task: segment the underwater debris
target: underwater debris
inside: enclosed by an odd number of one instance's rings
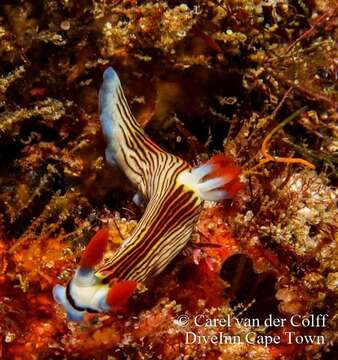
[[[1,77],[0,80],[0,93],[1,95],[5,93],[9,86],[17,79],[21,77],[21,76],[25,71],[25,70],[24,66],[20,66],[13,72],[4,77]]]
[[[54,121],[60,119],[65,113],[65,109],[62,103],[58,100],[50,98],[40,102],[38,102],[35,104],[33,109],[27,109],[23,108],[19,110],[12,112],[3,112],[0,117],[0,139],[6,137],[13,137],[19,134],[20,128],[24,121],[33,117],[40,116],[44,119],[50,121]]]

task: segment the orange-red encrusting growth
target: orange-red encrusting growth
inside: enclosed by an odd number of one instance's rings
[[[93,236],[83,252],[80,262],[80,267],[91,268],[97,265],[102,259],[103,255],[108,243],[109,231],[106,227],[105,229],[101,229]]]
[[[218,177],[225,178],[226,184],[222,187],[231,197],[235,196],[238,191],[242,188],[242,184],[239,179],[239,176],[241,172],[240,168],[236,165],[232,159],[224,155],[214,155],[208,162],[208,164],[212,164],[214,168],[210,175],[211,178]]]

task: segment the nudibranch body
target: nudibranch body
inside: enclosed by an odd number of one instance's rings
[[[53,290],[56,301],[63,305],[68,314],[68,320],[81,321],[85,312],[102,312],[123,307],[139,283],[161,272],[188,243],[202,206],[204,200],[219,201],[233,196],[241,186],[238,177],[240,171],[231,160],[223,156],[215,156],[205,164],[192,169],[189,164],[180,158],[168,153],[152,142],[134,118],[126,101],[118,76],[112,68],[108,68],[103,74],[103,83],[100,90],[100,118],[103,134],[107,143],[106,152],[107,163],[120,167],[148,203],[145,212],[131,235],[107,261],[101,264],[102,258],[107,244],[108,230],[100,230],[92,239],[83,253],[79,268],[66,288],[58,285]]]

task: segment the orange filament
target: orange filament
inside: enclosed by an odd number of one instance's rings
[[[307,107],[303,107],[291,115],[286,119],[276,126],[263,140],[261,148],[261,152],[264,158],[258,164],[245,172],[250,173],[255,169],[271,161],[282,163],[292,164],[296,163],[301,164],[311,169],[315,169],[315,165],[308,161],[300,158],[283,157],[273,156],[269,153],[269,143],[273,135],[276,133],[289,122],[291,121],[303,112]]]

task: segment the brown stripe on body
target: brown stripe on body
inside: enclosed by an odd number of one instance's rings
[[[119,258],[132,256],[137,254],[140,250],[138,247],[138,243],[145,243],[153,234],[155,227],[157,230],[158,222],[162,220],[163,216],[167,216],[167,212],[170,207],[170,203],[174,198],[171,197],[166,199],[165,204],[161,203],[161,201],[157,201],[158,197],[154,196],[151,202],[148,206],[146,210],[133,235],[134,237],[134,241],[130,241],[132,245],[122,254],[116,254],[115,262],[118,262]],[[110,265],[108,264],[104,266],[103,265],[102,270],[107,270],[107,267]],[[166,208],[165,212],[161,211],[161,207]],[[149,228],[151,230],[146,231],[145,235],[141,235]],[[179,194],[179,190],[177,190],[177,195]]]
[[[133,279],[137,280],[141,278],[143,279],[147,277],[148,273],[156,274],[161,269],[167,265],[182,249],[186,244],[190,237],[195,222],[196,216],[199,212],[199,205],[189,212],[184,218],[184,223],[181,216],[176,217],[182,221],[176,220],[172,222],[171,226],[166,229],[166,233],[155,243],[136,265],[129,272],[124,274],[124,277],[128,279]],[[162,259],[165,259],[164,263],[162,265]],[[185,225],[187,229],[184,229]],[[149,265],[153,263],[150,267]]]
[[[176,175],[170,177],[171,166],[165,169],[167,187],[161,182],[158,193],[153,196],[152,200],[143,217],[134,232],[127,247],[121,247],[113,257],[108,262],[98,269],[98,272],[106,278],[103,282],[108,282],[113,278],[134,278],[134,274],[147,263],[151,262],[151,257],[156,256],[161,259],[160,253],[165,249],[170,252],[170,244],[175,247],[172,252],[175,256],[186,243],[189,239],[194,225],[194,221],[198,214],[200,209],[200,201],[193,192],[185,190],[183,186],[176,186]],[[182,240],[178,235],[188,221],[188,225]],[[157,272],[156,268],[148,270],[152,273]],[[173,256],[169,256],[167,261],[170,262]],[[143,274],[136,276],[144,278]],[[184,163],[183,169],[187,168]],[[176,243],[177,239],[179,240],[177,246]],[[160,267],[163,267],[162,262]]]
[[[173,208],[169,208],[171,204],[168,204],[168,209],[162,212],[159,218],[157,217],[154,218],[154,226],[147,233],[142,240],[142,242],[129,254],[123,258],[123,262],[120,266],[120,272],[119,269],[115,269],[119,274],[119,276],[123,277],[125,276],[134,269],[136,270],[138,266],[142,265],[142,260],[148,256],[152,249],[156,246],[163,241],[167,231],[177,224],[181,214],[177,214],[173,217],[168,216],[168,212],[174,213],[180,203],[176,203],[176,204]],[[185,202],[188,196],[184,196],[181,200]],[[177,202],[181,199],[177,198]],[[168,199],[169,201],[172,199]]]
[[[146,210],[130,238],[126,240],[107,262],[98,267],[96,274],[106,283],[114,278],[142,280],[161,271],[185,245],[188,241],[201,208],[201,200],[195,193],[177,182],[177,176],[190,167],[185,161],[164,151],[147,136],[134,117],[131,112],[121,86],[116,88],[117,98],[113,108],[111,120],[114,126],[113,136],[108,145],[116,157],[117,162],[127,176],[138,188],[146,200],[150,199]]]

